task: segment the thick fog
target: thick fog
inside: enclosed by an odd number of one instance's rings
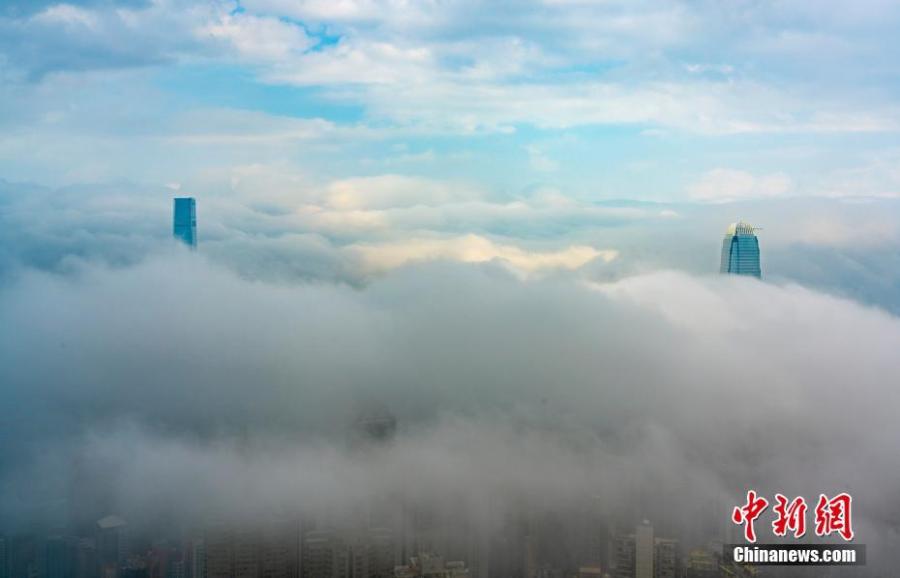
[[[3,498],[0,519],[6,527],[64,524],[75,504],[119,512],[138,524],[197,525],[212,516],[263,516],[289,508],[314,515],[347,510],[387,497],[438,504],[459,516],[466,511],[489,531],[518,503],[531,511],[576,508],[579,500],[596,500],[610,517],[653,519],[660,529],[690,542],[726,537],[729,513],[747,488],[808,497],[847,491],[854,495],[857,537],[869,546],[871,563],[895,563],[900,515],[900,425],[897,421],[900,320],[888,312],[793,285],[668,271],[631,275],[609,282],[567,276],[523,277],[496,263],[463,264],[444,261],[402,268],[359,287],[323,282],[277,282],[246,278],[197,254],[173,246],[122,268],[78,261],[62,273],[21,269],[0,288],[0,378],[5,403],[0,428]],[[389,413],[398,421],[394,440],[359,443],[358,417]]]
[[[0,182],[0,385],[0,532],[41,531],[116,513],[152,535],[195,535],[219,519],[266,521],[283,516],[334,523],[374,511],[433,511],[432,529],[489,547],[524,524],[543,529],[552,556],[580,546],[584,516],[626,530],[638,520],[652,519],[658,535],[678,538],[687,547],[736,537],[729,515],[748,489],[808,498],[845,491],[853,494],[856,538],[869,546],[868,573],[900,563],[892,546],[900,537],[900,427],[896,419],[900,341],[897,204],[891,200],[790,199],[724,204],[589,203],[562,199],[551,191],[508,197],[422,180],[380,176],[279,193],[278,182],[199,197],[199,251],[188,251],[170,240],[171,191],[124,183],[56,189]],[[723,227],[740,216],[761,225],[763,281],[716,275]],[[396,435],[374,436],[367,426],[394,419]]]

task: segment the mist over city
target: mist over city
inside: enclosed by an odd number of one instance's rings
[[[568,2],[182,0],[41,2],[0,5],[0,573],[0,578],[658,578],[895,576],[900,568],[900,202],[899,9],[890,2]],[[772,503],[755,524],[762,544],[865,546],[864,566],[758,566],[729,560],[727,544],[750,543],[736,519],[751,489]],[[773,535],[775,495],[806,498],[808,533]],[[819,498],[852,494],[852,540],[836,531],[822,534]]]

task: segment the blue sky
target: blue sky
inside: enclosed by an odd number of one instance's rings
[[[698,272],[715,271],[717,242],[727,223],[741,217],[765,225],[764,268],[771,278],[795,278],[811,261],[843,264],[835,275],[819,264],[799,280],[860,293],[847,279],[888,275],[899,255],[900,134],[900,6],[893,2],[695,2],[551,0],[508,2],[366,0],[96,1],[85,2],[6,2],[0,10],[0,173],[14,262],[60,262],[67,254],[129,261],[123,248],[110,255],[105,234],[127,247],[166,238],[170,197],[179,193],[199,197],[202,251],[311,265],[313,278],[325,262],[329,277],[358,279],[413,260],[514,261],[527,271],[545,266],[573,271],[596,261],[624,271],[669,267]],[[666,235],[697,241],[676,255]],[[894,278],[862,293],[892,294]],[[34,218],[41,204],[54,207],[54,214]],[[801,266],[783,256],[808,254]]]
[[[257,163],[294,167],[319,180],[393,172],[445,179],[449,174],[499,190],[520,191],[540,184],[580,198],[632,198],[672,200],[792,195],[894,195],[899,191],[895,166],[899,125],[896,31],[900,10],[891,2],[830,3],[782,2],[691,3],[546,0],[485,5],[468,2],[405,2],[394,0],[191,2],[158,0],[145,2],[7,3],[0,14],[4,140],[0,146],[0,173],[8,179],[63,184],[121,179],[200,186],[197,173]],[[184,132],[204,137],[183,140]]]

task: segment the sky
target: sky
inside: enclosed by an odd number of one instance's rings
[[[280,509],[283,504],[350,504],[393,493],[488,517],[479,527],[488,534],[500,527],[506,498],[559,512],[584,510],[581,500],[600,495],[614,517],[642,516],[693,544],[718,536],[747,486],[805,496],[851,490],[873,568],[895,568],[900,528],[897,387],[900,317],[900,6],[895,2],[556,0],[481,3],[464,0],[27,1],[7,0],[0,5],[0,353],[0,531],[61,524],[72,495],[147,524]],[[760,226],[763,281],[718,276],[722,234],[738,218]],[[400,424],[397,440],[371,460],[346,447],[347,425],[369,404],[390,408]],[[172,196],[197,198],[199,248],[192,253],[171,239]]]
[[[252,166],[317,182],[392,174],[442,180],[457,179],[497,194],[516,194],[548,186],[571,198],[716,201],[789,195],[892,196],[898,192],[896,131],[900,129],[895,34],[900,12],[894,2],[825,3],[741,1],[725,7],[716,2],[589,1],[502,2],[486,7],[472,2],[308,1],[185,2],[161,0],[144,2],[5,2],[0,17],[2,68],[2,172],[8,180],[58,185],[125,179],[155,184],[178,183],[190,191],[212,193]]]
[[[558,1],[497,3],[372,1],[104,2],[5,2],[0,12],[0,167],[5,233],[15,240],[0,251],[0,268],[32,263],[55,267],[65,257],[90,255],[121,263],[134,257],[148,235],[158,242],[167,235],[169,200],[174,194],[198,197],[201,243],[213,257],[238,261],[244,274],[345,280],[357,284],[402,263],[434,260],[504,260],[525,271],[580,268],[590,262],[611,264],[608,269],[715,271],[718,236],[739,217],[765,228],[763,269],[770,278],[795,280],[897,311],[900,171],[897,38],[900,10],[894,2],[829,3],[783,2],[676,2]]]

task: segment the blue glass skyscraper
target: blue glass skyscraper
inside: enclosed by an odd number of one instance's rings
[[[196,225],[196,202],[194,198],[190,197],[180,197],[174,199],[174,220],[173,231],[174,237],[180,240],[192,248],[196,248],[197,244]]]
[[[755,234],[756,228],[743,221],[730,224],[723,241],[721,260],[721,273],[723,273],[761,277],[760,258],[758,239]]]

